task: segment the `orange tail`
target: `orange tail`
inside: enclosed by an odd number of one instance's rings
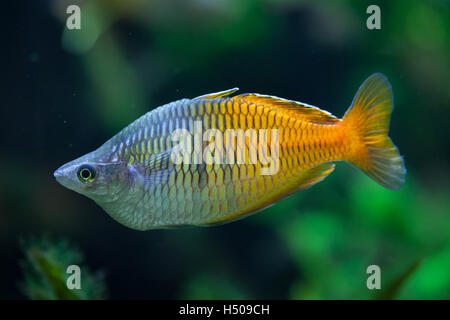
[[[390,189],[399,189],[404,182],[406,171],[403,160],[396,147],[388,136],[390,117],[393,108],[391,87],[386,77],[380,73],[376,73],[369,77],[362,85],[359,89],[354,99],[352,104],[345,114],[343,118],[344,125],[348,126],[351,133],[353,150],[348,160],[353,164],[359,168],[374,180],[383,186]]]

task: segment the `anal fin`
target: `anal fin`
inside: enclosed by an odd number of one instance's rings
[[[325,163],[309,169],[308,169],[300,174],[299,179],[295,182],[297,182],[297,187],[295,192],[306,189],[325,179],[326,177],[334,171],[335,167],[335,163]]]
[[[272,191],[259,196],[255,202],[250,203],[246,206],[241,208],[238,211],[231,214],[222,216],[218,219],[201,224],[202,225],[209,226],[218,225],[242,219],[248,216],[256,213],[300,191],[308,188],[325,179],[328,175],[332,173],[335,167],[335,163],[325,163],[312,168],[300,171],[295,179],[290,180],[288,184],[281,188],[277,188]]]

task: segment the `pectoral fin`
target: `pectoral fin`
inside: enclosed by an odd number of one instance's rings
[[[172,149],[153,155],[144,162],[129,166],[129,170],[134,173],[136,178],[138,182],[145,183],[143,182],[148,181],[152,184],[157,184],[166,183],[172,173],[175,172],[175,164],[171,160],[171,153]]]

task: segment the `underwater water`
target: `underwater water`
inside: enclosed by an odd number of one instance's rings
[[[7,27],[1,55],[4,62],[0,136],[2,149],[0,156],[0,299],[450,299],[450,157],[448,120],[450,116],[450,7],[447,1],[387,1],[378,3],[381,15],[380,29],[368,29],[368,5],[365,1],[226,0],[204,1],[103,1],[49,1],[4,4],[7,15],[1,18]],[[392,86],[394,104],[389,133],[404,159],[407,171],[405,183],[399,191],[387,190],[347,163],[338,162],[335,171],[324,181],[245,219],[220,226],[138,231],[126,227],[115,221],[95,202],[58,184],[52,174],[58,167],[95,149],[143,114],[165,103],[237,87],[243,92],[256,92],[304,102],[328,111],[340,118],[350,105],[357,89],[368,76],[378,71],[386,75]],[[69,290],[66,285],[68,265],[78,265],[82,272],[82,290]],[[69,5],[80,5],[81,29],[70,29],[67,24]],[[381,273],[381,289],[368,289],[368,266],[378,266]]]

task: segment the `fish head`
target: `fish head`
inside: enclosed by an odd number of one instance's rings
[[[83,195],[99,203],[111,202],[115,200],[123,189],[123,181],[128,178],[123,176],[124,171],[123,167],[127,165],[120,162],[109,161],[97,156],[95,151],[86,155],[65,164],[59,168],[54,172],[54,176],[60,184],[67,188]]]

